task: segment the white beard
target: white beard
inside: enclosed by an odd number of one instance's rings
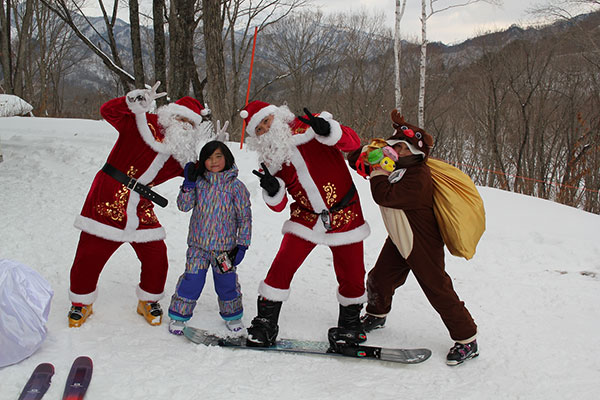
[[[209,121],[203,122],[194,129],[190,124],[176,120],[174,116],[170,116],[167,121],[160,119],[159,121],[163,130],[164,138],[163,143],[171,155],[183,166],[188,162],[192,162],[198,160],[199,149],[212,139],[214,135],[213,125]]]
[[[289,164],[295,147],[292,136],[292,132],[289,123],[293,121],[295,116],[287,106],[280,106],[275,114],[270,128],[268,132],[258,137],[251,135],[246,139],[249,149],[256,151],[259,155],[259,163],[263,162],[268,166],[270,173],[275,173],[280,170],[284,163]]]

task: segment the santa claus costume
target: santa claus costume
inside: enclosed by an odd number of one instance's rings
[[[270,192],[263,189],[263,197],[268,207],[279,213],[287,206],[289,193],[293,201],[290,207],[290,219],[285,222],[282,229],[283,237],[281,245],[265,279],[259,284],[258,314],[249,330],[248,345],[267,346],[273,344],[278,331],[277,323],[281,302],[286,301],[290,294],[290,285],[294,274],[315,246],[319,244],[328,246],[332,251],[334,268],[338,284],[337,296],[340,306],[340,317],[337,326],[357,331],[364,336],[358,319],[362,305],[366,300],[364,281],[363,241],[370,233],[369,225],[364,220],[358,194],[354,186],[342,152],[352,151],[361,145],[356,132],[334,120],[331,114],[323,112],[318,115],[307,114],[308,119],[295,117],[286,106],[277,107],[260,101],[255,101],[248,104],[241,113],[247,124],[248,145],[258,151],[265,168],[261,176],[261,187],[268,179],[275,188]],[[256,129],[262,121],[269,118],[273,120],[269,131],[260,137],[256,136]]]
[[[69,326],[80,326],[92,312],[92,303],[96,300],[98,293],[97,285],[100,273],[111,255],[125,242],[130,243],[141,263],[140,281],[136,289],[139,301],[138,310],[153,326],[161,323],[162,311],[157,302],[162,298],[167,274],[168,264],[164,230],[154,213],[152,201],[138,193],[141,186],[148,192],[154,187],[172,178],[183,175],[183,166],[197,157],[196,148],[210,139],[212,134],[212,125],[202,119],[208,112],[196,99],[185,97],[175,102],[159,108],[158,115],[147,112],[157,96],[156,86],[151,89],[135,90],[124,96],[106,102],[100,109],[102,117],[118,131],[118,138],[108,157],[106,164],[95,176],[80,215],[76,217],[75,227],[82,230],[70,275],[70,287],[69,296],[73,305],[69,314]],[[126,185],[118,180],[119,175],[130,178]]]

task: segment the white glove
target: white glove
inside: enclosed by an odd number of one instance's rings
[[[167,95],[167,92],[156,93],[157,88],[160,86],[161,82],[157,81],[152,87],[151,89],[135,89],[126,94],[126,102],[131,111],[135,114],[145,113],[152,109],[153,103],[156,99]]]
[[[220,122],[221,121],[217,120],[216,134],[216,138],[215,139],[219,141],[224,142],[229,140],[229,133],[226,131],[228,127],[230,121],[226,121],[222,128],[220,126]]]

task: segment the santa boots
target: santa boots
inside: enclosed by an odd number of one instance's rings
[[[256,347],[269,347],[275,344],[276,338],[278,334],[278,321],[280,310],[282,305],[282,301],[271,301],[259,296],[257,301],[258,315],[252,320],[251,325],[248,329],[247,346]]]
[[[163,312],[159,303],[158,302],[146,301],[139,300],[137,309],[137,313],[143,316],[150,325],[156,326],[161,324]]]
[[[92,308],[92,304],[87,305],[79,303],[73,303],[69,312],[68,317],[69,327],[80,327],[87,319],[93,312]]]
[[[362,304],[355,304],[344,306],[340,304],[339,309],[338,327],[329,329],[329,334],[330,340],[341,341],[351,344],[356,344],[364,342],[367,339],[366,334],[360,319],[360,313],[362,308]]]

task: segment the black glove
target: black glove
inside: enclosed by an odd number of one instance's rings
[[[311,112],[306,108],[304,108],[304,112],[308,118],[303,117],[299,116],[297,118],[301,121],[311,126],[315,133],[322,136],[329,136],[331,131],[329,123],[325,119],[318,117],[313,116]]]
[[[261,173],[258,171],[254,170],[251,172],[260,178],[260,186],[267,191],[268,195],[272,198],[279,191],[280,187],[280,183],[275,177],[271,175],[264,163],[261,163],[261,167],[265,173]]]

